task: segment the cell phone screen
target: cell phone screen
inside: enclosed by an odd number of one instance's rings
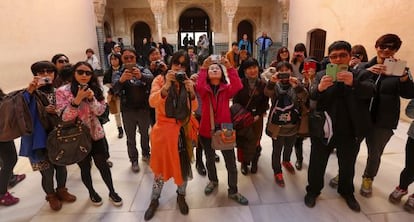
[[[329,63],[326,68],[326,75],[331,76],[334,82],[335,80],[336,82],[336,76],[338,69],[338,65],[336,64]]]

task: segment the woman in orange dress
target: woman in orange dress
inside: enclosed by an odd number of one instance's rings
[[[182,121],[172,118],[167,117],[165,107],[170,88],[175,87],[176,91],[180,91],[180,88],[184,87],[188,94],[187,103],[188,107],[193,111],[197,108],[197,100],[195,99],[194,84],[186,75],[184,79],[176,78],[178,72],[184,73],[189,63],[185,51],[177,51],[173,56],[171,60],[170,69],[166,75],[159,75],[153,80],[149,103],[151,107],[155,108],[156,114],[156,122],[152,130],[150,139],[151,141],[151,157],[150,166],[154,175],[154,180],[151,198],[151,203],[145,213],[144,219],[148,220],[153,217],[159,204],[159,199],[164,182],[172,178],[177,186],[177,202],[181,213],[185,215],[189,211],[188,206],[185,200],[185,192],[188,178],[191,178],[191,164],[183,164],[180,151],[187,152],[184,135],[182,135],[184,131],[182,128],[184,124],[189,123],[186,120]],[[186,119],[191,118],[189,115]]]

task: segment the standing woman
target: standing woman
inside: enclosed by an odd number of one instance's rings
[[[41,61],[35,63],[30,67],[34,77],[32,81],[24,94],[25,100],[29,107],[32,118],[33,126],[33,133],[30,135],[22,136],[21,139],[20,156],[28,157],[34,171],[39,170],[42,176],[41,182],[43,190],[46,194],[46,198],[52,210],[59,211],[62,207],[62,201],[71,202],[75,201],[76,197],[67,192],[66,184],[67,176],[67,170],[65,166],[58,166],[51,163],[48,157],[46,147],[48,134],[51,130],[42,125],[39,116],[40,112],[46,112],[53,115],[56,114],[55,103],[56,105],[55,90],[53,83],[57,71],[55,65],[48,61]],[[41,91],[47,99],[50,105],[46,106],[43,110],[39,110],[37,104],[37,98],[34,94],[36,90]],[[54,173],[56,178],[57,186],[56,191],[54,185]]]
[[[293,76],[301,80],[303,77],[301,73],[299,72],[299,68],[304,61],[307,56],[306,47],[303,43],[299,43],[295,45],[294,50],[293,57],[291,62],[293,69]]]
[[[2,166],[0,169],[0,205],[8,206],[13,205],[19,202],[19,198],[12,196],[7,190],[9,182],[13,174],[13,169],[16,164],[17,160],[17,155],[15,146],[14,141],[8,141],[6,142],[0,142],[0,158],[2,161]],[[5,95],[0,88],[0,102]]]
[[[243,86],[239,77],[236,69],[233,68],[228,60],[224,58],[220,61],[225,65],[225,68],[220,64],[212,63],[211,56],[204,61],[204,62],[199,74],[196,87],[201,99],[203,105],[201,119],[199,135],[201,143],[205,151],[206,157],[206,163],[208,174],[209,182],[204,191],[206,195],[210,194],[218,187],[218,180],[214,157],[215,152],[211,146],[212,139],[211,138],[211,125],[210,118],[211,106],[213,107],[215,128],[220,130],[222,123],[232,123],[229,105],[230,99],[234,97]],[[222,152],[228,174],[228,197],[243,205],[248,205],[248,200],[238,192],[237,181],[237,169],[234,149],[229,150],[223,150]],[[225,76],[225,69],[227,71],[230,83],[227,83]]]
[[[193,112],[197,107],[197,102],[194,89],[194,83],[188,78],[181,82],[175,78],[178,72],[184,72],[189,63],[188,58],[185,51],[181,50],[174,53],[171,59],[170,69],[166,75],[159,75],[153,80],[149,102],[151,107],[155,108],[156,114],[156,121],[151,133],[151,144],[152,152],[150,166],[154,175],[154,179],[150,205],[146,211],[144,217],[145,220],[149,220],[154,216],[159,204],[159,198],[165,181],[167,181],[172,177],[177,187],[177,202],[181,213],[185,215],[190,211],[185,200],[187,182],[191,177],[191,167],[190,163],[184,165],[181,152],[187,152],[187,147],[183,142],[183,129],[182,131],[183,122],[174,118],[167,117],[166,110],[166,103],[167,99],[171,94],[170,90],[186,90],[189,95],[186,102],[190,106]]]
[[[116,124],[118,129],[118,138],[122,138],[124,134],[123,127],[122,129],[122,124],[120,110],[121,110],[120,105],[121,101],[119,95],[115,94],[112,88],[112,78],[114,73],[118,72],[120,68],[122,65],[121,55],[119,54],[111,54],[109,60],[110,58],[110,63],[111,67],[105,72],[103,80],[103,84],[107,86],[109,88],[108,93],[107,101],[109,106],[110,106],[110,111],[115,117]]]
[[[248,174],[248,167],[251,162],[251,173],[255,174],[257,171],[257,165],[261,150],[260,141],[262,136],[263,126],[263,117],[268,107],[268,97],[264,95],[264,90],[266,86],[266,82],[259,78],[259,65],[257,59],[251,58],[244,62],[244,71],[246,78],[242,79],[243,88],[236,95],[233,100],[233,104],[237,103],[250,112],[254,118],[255,122],[249,127],[237,131],[238,160],[241,162],[241,171],[244,175]]]
[[[109,198],[115,206],[122,206],[122,199],[114,190],[112,178],[110,169],[106,162],[108,155],[108,151],[106,147],[104,139],[105,135],[103,128],[97,117],[103,114],[106,107],[103,93],[96,77],[93,73],[92,66],[86,62],[79,62],[73,66],[74,73],[74,77],[71,83],[61,87],[56,92],[56,98],[57,110],[61,115],[63,121],[72,121],[78,118],[89,128],[92,140],[92,150],[88,156],[78,164],[81,170],[81,175],[82,181],[89,191],[89,195],[91,200],[94,205],[98,206],[102,204],[102,199],[98,194],[93,187],[91,173],[91,160],[92,158],[102,177],[109,190]]]
[[[57,70],[56,77],[54,81],[54,84],[55,88],[58,88],[63,85],[68,83],[67,80],[71,80],[66,76],[64,75],[68,72],[63,72],[61,71],[65,68],[64,67],[69,65],[69,58],[65,55],[61,53],[58,54],[54,55],[51,60],[51,62],[55,65]]]

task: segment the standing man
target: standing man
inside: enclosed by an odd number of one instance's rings
[[[105,58],[108,58],[109,54],[113,53],[112,52],[112,48],[113,49],[116,43],[116,42],[113,41],[111,36],[108,36],[106,39],[105,43],[104,44],[104,52]],[[104,66],[108,68],[106,69],[110,68],[110,64],[105,59],[105,63]]]
[[[229,61],[232,67],[236,69],[237,69],[240,64],[239,63],[239,49],[238,44],[237,42],[233,42],[232,45],[232,49],[226,53],[226,57]]]
[[[134,49],[124,49],[121,54],[122,56],[123,67],[113,76],[113,90],[115,94],[120,95],[121,99],[121,109],[123,122],[127,139],[128,154],[132,164],[131,169],[133,172],[138,173],[140,169],[138,162],[138,151],[136,147],[136,135],[137,127],[138,125],[141,140],[142,158],[143,162],[149,162],[150,157],[149,134],[148,132],[151,121],[150,116],[149,102],[148,102],[151,84],[153,79],[153,76],[149,70],[141,66],[137,65],[136,59],[137,55]]]
[[[266,32],[263,32],[261,37],[258,38],[255,42],[259,49],[259,63],[262,68],[265,68],[267,60],[268,52],[268,51],[270,47],[273,43],[272,39],[269,37],[268,37]]]
[[[349,208],[356,212],[360,212],[360,206],[354,196],[354,187],[353,180],[355,172],[355,164],[359,148],[360,140],[371,130],[369,118],[369,102],[375,91],[375,86],[369,75],[364,75],[352,70],[348,68],[348,70],[342,70],[333,75],[326,75],[325,71],[319,72],[311,88],[310,99],[317,102],[316,108],[315,112],[320,114],[319,122],[314,120],[318,118],[311,118],[310,126],[311,138],[311,150],[308,174],[308,185],[306,188],[307,193],[304,199],[305,205],[309,207],[314,207],[316,200],[324,186],[324,177],[327,164],[330,154],[333,148],[337,148],[337,153],[339,168],[339,177],[338,192],[345,200]],[[336,41],[329,46],[328,51],[330,63],[339,66],[347,65],[351,59],[351,46],[348,42],[342,41]]]

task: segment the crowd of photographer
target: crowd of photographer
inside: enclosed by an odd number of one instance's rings
[[[105,73],[103,83],[109,88],[107,102],[104,97],[103,88],[99,83],[92,50],[87,50],[87,59],[70,66],[68,56],[58,54],[50,61],[40,61],[33,64],[31,70],[34,76],[27,89],[1,96],[0,109],[15,112],[0,122],[0,157],[4,161],[0,173],[0,205],[12,205],[20,201],[7,192],[7,186],[17,159],[13,138],[22,137],[19,155],[28,157],[33,168],[41,173],[41,184],[51,208],[57,211],[62,208],[62,202],[74,202],[77,198],[66,189],[67,165],[77,163],[80,168],[81,178],[94,205],[102,205],[102,199],[93,186],[91,172],[92,158],[109,191],[109,199],[116,206],[122,206],[122,199],[115,191],[110,168],[109,149],[103,126],[107,122],[109,113],[114,114],[118,131],[118,138],[122,138],[125,129],[127,149],[132,172],[140,172],[139,153],[136,143],[137,128],[140,135],[142,161],[148,163],[154,176],[149,205],[144,218],[149,221],[158,209],[160,196],[165,182],[172,178],[177,186],[177,203],[181,214],[189,214],[189,207],[185,199],[188,182],[193,178],[191,163],[193,159],[193,147],[197,148],[196,167],[199,174],[208,176],[209,181],[204,190],[205,195],[210,195],[217,189],[219,180],[215,163],[219,159],[214,151],[221,151],[228,175],[228,197],[241,205],[248,205],[248,199],[238,192],[238,175],[236,161],[240,162],[242,175],[257,174],[262,147],[260,143],[263,130],[272,140],[271,163],[276,184],[285,188],[283,167],[291,174],[303,169],[303,141],[310,137],[311,147],[308,171],[308,183],[304,200],[306,206],[314,207],[324,185],[324,177],[329,156],[335,148],[338,159],[338,175],[330,181],[352,210],[359,212],[361,208],[354,195],[355,164],[361,142],[365,139],[369,151],[360,192],[362,196],[369,197],[373,194],[373,181],[379,170],[381,156],[399,121],[400,97],[414,99],[414,82],[405,61],[396,59],[395,54],[403,43],[397,35],[387,34],[380,37],[375,44],[377,56],[369,61],[364,46],[358,45],[352,47],[347,41],[335,41],[328,47],[328,56],[321,61],[307,56],[305,44],[296,44],[291,61],[289,51],[285,46],[279,49],[275,59],[265,71],[267,51],[273,41],[264,33],[255,43],[260,45],[260,63],[250,55],[251,46],[245,45],[247,37],[233,44],[231,50],[224,56],[211,55],[200,64],[193,47],[175,52],[165,61],[159,48],[149,48],[145,66],[138,65],[139,54],[133,49],[127,48],[107,54],[110,67]],[[414,136],[412,123],[408,134],[405,169],[401,172],[399,184],[389,197],[390,202],[399,203],[414,179]],[[414,213],[414,195],[409,196],[404,206],[407,211]],[[407,108],[407,116],[413,117],[413,99]],[[26,124],[17,120],[17,114],[28,116]],[[20,100],[22,112],[10,105]],[[238,46],[243,44],[246,55],[240,56]],[[295,149],[296,163],[292,165],[290,156]],[[202,150],[206,155],[206,167],[202,164]],[[19,126],[12,128],[6,121],[12,122]]]

